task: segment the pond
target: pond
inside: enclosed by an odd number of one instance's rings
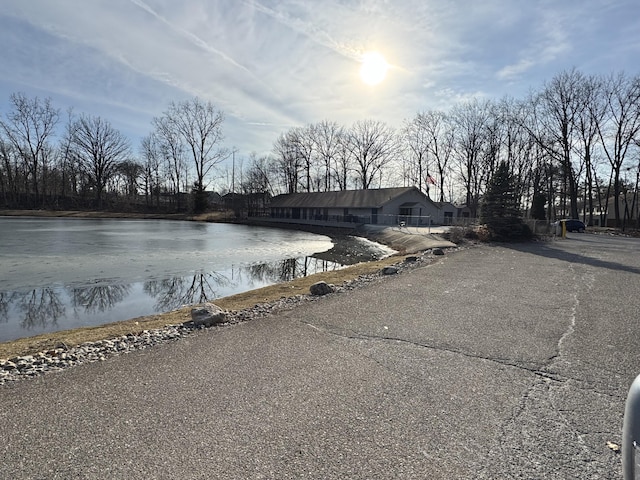
[[[337,269],[354,262],[354,255],[346,254],[342,258],[327,255],[334,245],[330,237],[299,231],[230,224],[161,220],[149,220],[0,217],[0,342],[43,333],[101,324],[162,312],[254,289],[318,272]],[[372,260],[391,253],[384,247],[352,237],[345,237],[342,242],[362,242],[357,261]]]

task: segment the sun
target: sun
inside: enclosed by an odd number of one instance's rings
[[[360,75],[363,82],[372,86],[379,84],[384,80],[389,66],[384,57],[380,53],[373,51],[363,54],[361,62]]]

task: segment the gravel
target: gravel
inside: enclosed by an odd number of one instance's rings
[[[129,334],[115,338],[86,343],[76,346],[58,345],[56,348],[34,354],[4,359],[0,359],[0,386],[6,383],[33,377],[52,372],[60,371],[83,363],[103,361],[110,357],[178,340],[205,328],[201,326],[194,326],[186,322],[184,324],[168,325],[161,329],[145,330],[138,334]],[[291,309],[303,302],[318,301],[324,297],[307,294],[281,298],[275,302],[257,304],[251,308],[227,312],[227,322],[209,328],[224,328],[230,325],[265,317],[279,310]],[[335,287],[335,292],[329,295],[343,294],[370,283],[382,280],[386,275],[381,271],[373,274],[364,275]],[[433,250],[427,250],[421,255],[407,257],[404,261],[394,265],[398,275],[405,270],[430,262],[434,257]]]

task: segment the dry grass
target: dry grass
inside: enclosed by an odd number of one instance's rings
[[[141,317],[100,326],[88,327],[39,335],[0,344],[0,358],[5,359],[50,350],[63,344],[69,347],[84,343],[113,338],[132,333],[136,334],[142,331],[160,328],[170,325],[182,323],[191,319],[190,314],[191,307],[186,307],[181,309],[162,314]],[[319,273],[288,282],[265,287],[215,300],[214,303],[225,310],[240,310],[252,307],[257,304],[278,300],[282,297],[288,297],[308,293],[310,285],[319,281],[340,285],[359,276],[377,272],[384,267],[404,260],[404,256],[392,256],[379,261],[358,264],[339,270]]]

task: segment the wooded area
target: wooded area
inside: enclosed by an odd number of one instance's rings
[[[162,115],[152,120],[149,133],[136,147],[104,118],[70,112],[64,116],[48,99],[30,98],[19,92],[10,97],[11,109],[0,116],[0,208],[109,209],[128,211],[201,211],[207,208],[208,191],[238,194],[270,194],[406,186],[416,186],[436,201],[463,204],[477,217],[487,185],[502,161],[515,181],[519,211],[535,219],[581,218],[588,224],[606,225],[608,217],[618,226],[638,225],[638,184],[640,172],[640,77],[622,73],[605,76],[586,75],[574,69],[562,72],[523,99],[504,98],[499,100],[475,99],[454,105],[447,111],[420,111],[397,127],[375,119],[362,119],[347,127],[328,120],[289,129],[276,137],[269,154],[250,153],[245,158],[223,145],[224,112],[198,98],[170,104]]]

